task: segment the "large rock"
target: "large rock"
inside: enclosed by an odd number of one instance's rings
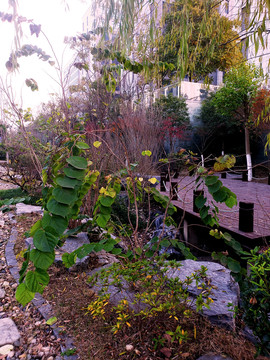
[[[192,276],[190,275],[203,266],[207,267],[207,278],[209,281],[212,293],[211,298],[215,301],[210,305],[210,309],[204,309],[203,314],[208,316],[210,321],[215,324],[222,325],[234,329],[235,325],[233,310],[234,306],[238,305],[239,299],[239,286],[230,275],[230,271],[220,264],[212,262],[188,260],[181,261],[182,266],[178,270],[174,269],[168,270],[166,275],[170,278],[174,278],[178,277],[181,281],[185,280],[187,276]],[[201,290],[197,288],[195,281],[193,281],[188,287],[189,294],[194,297],[199,294]],[[229,306],[230,303],[233,306]]]
[[[16,206],[16,214],[19,215],[27,213],[33,213],[31,212],[38,213],[43,213],[41,206],[25,205],[27,204],[21,203],[17,203]]]
[[[178,277],[180,281],[184,281],[189,276],[204,265],[207,269],[207,281],[212,288],[211,293],[211,297],[214,302],[210,305],[210,309],[204,308],[203,315],[207,316],[213,324],[220,325],[233,329],[235,326],[234,315],[232,310],[234,306],[238,305],[239,297],[239,288],[231,276],[230,271],[218,263],[201,261],[185,260],[178,263],[183,265],[176,269],[168,270],[166,274],[168,278],[174,278]],[[140,311],[144,306],[141,304],[140,306],[131,304],[135,297],[135,293],[131,291],[128,283],[123,278],[121,290],[112,284],[108,286],[108,293],[110,293],[110,302],[115,305],[125,298],[129,301],[131,308],[136,312]],[[190,299],[195,298],[202,290],[197,287],[194,280],[188,287],[188,291],[190,295]],[[102,289],[102,284],[98,282],[92,289],[97,293]],[[95,269],[88,274],[92,275],[100,270],[99,269]],[[232,307],[227,306],[232,303]],[[195,308],[195,303],[193,307]]]
[[[5,319],[0,319],[0,346],[3,346],[8,344],[12,344],[16,342],[16,341],[20,339],[20,335],[18,330],[15,324],[12,319],[8,318],[3,318]]]

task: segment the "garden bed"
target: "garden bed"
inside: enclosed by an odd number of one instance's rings
[[[213,325],[203,317],[193,312],[188,319],[172,319],[164,313],[162,317],[159,317],[159,321],[152,319],[133,318],[130,324],[114,335],[111,330],[112,323],[115,319],[115,312],[107,310],[105,322],[102,318],[93,320],[85,308],[95,299],[95,294],[88,285],[87,280],[89,271],[99,266],[95,256],[91,256],[89,261],[83,268],[72,272],[62,266],[53,266],[50,270],[51,280],[43,295],[46,300],[52,305],[57,320],[57,324],[63,332],[73,337],[76,348],[70,350],[71,353],[75,352],[81,360],[130,359],[196,359],[200,356],[207,353],[224,354],[236,360],[253,360],[256,350],[253,344],[243,337],[239,335],[240,329],[235,332],[231,332]],[[25,233],[37,219],[39,215],[30,214],[17,217],[18,240],[14,250],[19,254],[24,247]],[[180,343],[175,341],[166,332],[175,330],[179,323],[189,334],[187,340]]]

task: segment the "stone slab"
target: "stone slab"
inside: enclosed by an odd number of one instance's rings
[[[1,333],[0,340],[0,346],[3,346],[8,344],[12,344],[20,339],[20,334],[13,320],[9,318],[3,318],[5,319],[0,319],[0,335]]]
[[[172,269],[167,271],[166,275],[170,278],[174,278],[178,277],[181,282],[204,265],[207,269],[206,275],[210,282],[212,295],[211,296],[214,302],[210,305],[210,309],[203,308],[203,315],[207,316],[211,322],[218,325],[222,325],[228,328],[234,329],[235,324],[233,308],[238,305],[240,295],[239,286],[233,279],[230,274],[230,271],[220,264],[214,262],[187,260],[181,261],[182,266],[178,269]],[[195,281],[193,281],[188,287],[189,294],[195,297],[199,294],[201,290],[197,288]],[[232,303],[232,308],[227,306]]]
[[[41,206],[25,205],[27,204],[21,203],[17,203],[16,206],[16,215],[20,215],[28,213],[33,213],[31,212],[38,213],[43,213]]]

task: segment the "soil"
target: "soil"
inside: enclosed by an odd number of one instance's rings
[[[82,360],[100,360],[137,359],[144,360],[175,359],[187,359],[192,360],[208,353],[226,355],[235,360],[254,360],[256,351],[254,345],[236,332],[231,332],[221,328],[212,326],[206,319],[193,312],[189,319],[181,322],[181,326],[187,330],[189,335],[187,341],[180,344],[173,341],[166,331],[175,329],[179,322],[169,317],[165,314],[157,319],[145,319],[133,318],[130,327],[126,326],[123,330],[113,335],[110,326],[115,314],[108,310],[105,321],[100,318],[93,320],[86,309],[90,302],[96,297],[87,282],[87,272],[99,265],[94,255],[85,267],[72,272],[62,266],[52,266],[50,270],[50,283],[44,292],[43,296],[53,307],[57,319],[57,324],[63,332],[73,337],[78,358]],[[25,234],[41,215],[30,214],[17,217],[18,240],[15,249],[18,255],[24,248]],[[258,360],[266,359],[265,357],[259,356]]]

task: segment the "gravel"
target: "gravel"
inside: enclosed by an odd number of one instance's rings
[[[37,309],[32,303],[23,308],[16,300],[15,295],[17,284],[10,272],[11,268],[7,264],[5,256],[5,249],[11,233],[11,230],[14,224],[9,215],[0,212],[0,319],[11,318],[15,323],[21,336],[19,340],[14,343],[8,354],[0,355],[0,360],[30,360],[34,359],[49,360],[62,359],[60,345],[63,339],[55,337],[51,328],[46,322]]]

